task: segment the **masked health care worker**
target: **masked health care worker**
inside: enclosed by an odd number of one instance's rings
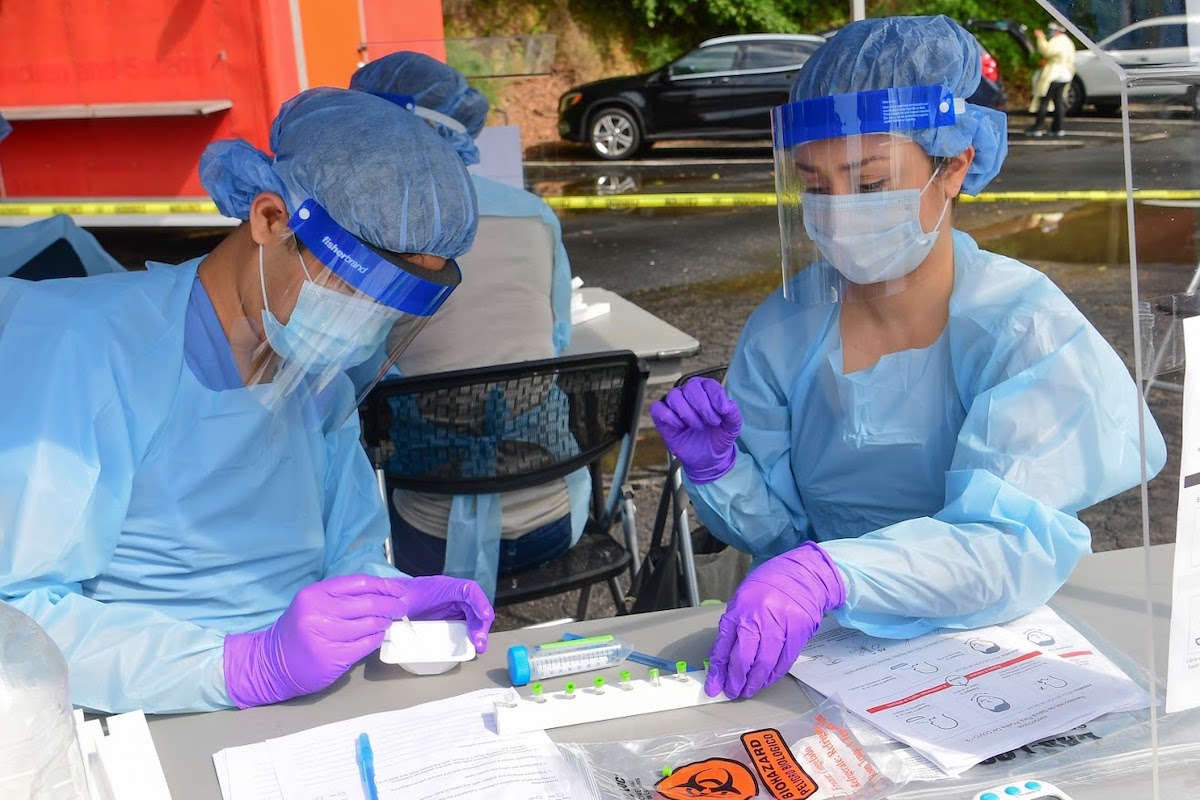
[[[426,331],[394,362],[394,373],[407,376],[549,358],[563,354],[570,340],[570,266],[557,217],[545,202],[528,191],[472,173],[479,211],[478,231],[471,249],[458,258],[463,281],[430,322]],[[492,597],[498,576],[541,565],[561,556],[581,538],[588,516],[591,481],[586,467],[550,483],[500,494],[450,496],[394,489],[393,545],[397,566],[412,574],[442,574],[474,578]],[[452,144],[468,166],[479,163],[478,138],[489,112],[488,99],[452,67],[418,52],[396,52],[370,62],[356,71],[349,85],[409,108]],[[551,394],[535,407],[503,419],[492,429],[509,431],[527,441],[568,441],[570,436],[530,430],[558,417],[550,407],[565,411],[565,396]],[[429,424],[418,415],[393,408],[394,441],[410,440]],[[396,458],[415,457],[413,449],[397,448]],[[350,373],[360,383],[361,368]]]
[[[1015,260],[985,251],[953,225],[953,200],[961,193],[976,194],[997,174],[1007,151],[1005,114],[965,103],[981,81],[978,48],[972,36],[947,17],[874,18],[847,25],[804,64],[791,90],[791,103],[772,110],[785,284],[753,313],[742,333],[723,386],[707,378],[690,381],[651,408],[656,425],[684,468],[685,484],[699,516],[717,537],[753,555],[757,565],[734,593],[718,626],[705,689],[711,694],[747,697],[787,672],[828,611],[842,624],[882,638],[907,638],[939,628],[963,629],[1008,621],[1046,602],[1090,548],[1090,533],[1076,513],[1157,473],[1165,462],[1165,445],[1120,357],[1046,275]],[[1146,422],[1145,464],[1139,440],[1139,414]]]
[[[394,357],[461,279],[453,258],[469,249],[476,226],[475,198],[462,160],[423,121],[393,103],[359,92],[325,88],[305,91],[282,106],[269,133],[271,156],[238,139],[214,142],[200,160],[201,180],[222,213],[243,222],[208,255],[177,266],[151,263],[146,271],[39,282],[0,279],[0,373],[5,374],[0,448],[0,598],[35,618],[66,655],[73,704],[100,711],[182,712],[269,704],[322,690],[380,645],[390,623],[406,615],[413,619],[466,618],[476,650],[483,651],[494,612],[476,583],[448,577],[408,578],[384,561],[388,516],[359,437],[355,392],[344,371],[391,341]]]

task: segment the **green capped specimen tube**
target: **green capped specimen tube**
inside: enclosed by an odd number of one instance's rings
[[[551,678],[577,673],[600,670],[615,666],[625,660],[633,651],[633,647],[625,641],[612,635],[605,635],[545,643],[531,648],[521,645],[510,647],[507,656],[510,678],[514,686],[522,686],[532,681],[544,681]]]

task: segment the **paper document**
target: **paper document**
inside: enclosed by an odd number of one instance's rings
[[[1034,646],[1097,672],[1119,680],[1128,678],[1125,673],[1077,630],[1063,620],[1058,614],[1048,607],[1042,606],[1030,614],[997,627],[1017,634]],[[1106,712],[1134,711],[1150,707],[1149,693],[1138,687],[1128,692],[1128,705],[1111,708]]]
[[[823,694],[832,697],[891,736],[909,745],[949,774],[957,775],[990,756],[1058,733],[1112,711],[1135,707],[1146,695],[1132,680],[1101,662],[1102,655],[1085,664],[1082,656],[1066,659],[1032,643],[1018,628],[987,627],[970,631],[941,631],[906,640],[881,640],[850,629],[837,628],[816,635],[808,644],[790,673]],[[1051,624],[1053,620],[1043,615],[1038,624]]]
[[[1174,712],[1200,706],[1200,317],[1189,317],[1182,320],[1185,348],[1185,367],[1181,456],[1169,645],[1166,712]]]
[[[226,800],[319,800],[333,797],[358,798],[362,792],[354,745],[360,732],[370,734],[375,757],[375,776],[380,800],[441,800],[477,798],[491,800],[566,800],[587,796],[587,786],[543,732],[501,738],[494,731],[495,700],[508,696],[508,689],[491,689],[395,711],[383,712],[323,726],[247,748],[234,748],[222,752],[231,792]],[[269,781],[267,766],[276,781]]]

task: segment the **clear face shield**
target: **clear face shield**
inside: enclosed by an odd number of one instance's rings
[[[262,252],[260,248],[260,279],[263,283],[262,338],[256,337],[251,353],[243,353],[250,364],[248,385],[257,386],[264,406],[274,409],[300,391],[319,396],[335,385],[345,386],[346,395],[354,395],[344,371],[356,367],[374,376],[357,390],[354,400],[361,400],[403,351],[462,279],[457,263],[449,259],[441,270],[424,269],[401,255],[369,245],[339,226],[318,203],[310,199],[301,204],[289,221],[290,230],[312,255],[298,254],[305,279],[283,298],[262,269]],[[234,340],[235,357],[239,350]]]
[[[872,91],[797,101],[771,110],[781,241],[783,291],[787,300],[807,304],[852,302],[896,294],[921,279],[920,267],[936,243],[951,200],[934,188],[941,160],[931,157],[905,133],[924,128],[952,125],[966,105],[946,88],[938,85]]]

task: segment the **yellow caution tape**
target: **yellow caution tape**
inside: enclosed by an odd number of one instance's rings
[[[1068,191],[1030,191],[986,192],[976,196],[960,196],[960,202],[1007,202],[1020,203],[1082,201],[1106,202],[1111,201],[1125,201],[1128,195],[1125,190],[1084,190]],[[1134,190],[1132,198],[1136,201],[1165,200],[1200,200],[1200,190],[1163,190]]]
[[[775,193],[748,193],[631,194],[606,196],[580,196],[544,197],[545,202],[553,208],[569,210],[597,210],[631,208],[695,208],[773,206],[777,203]],[[1082,190],[1078,191],[1023,191],[983,193],[977,196],[960,196],[961,202],[1012,202],[1017,203],[1090,201],[1095,202],[1124,201],[1127,195],[1125,191],[1103,190]],[[1200,190],[1134,190],[1134,200],[1200,200]]]
[[[661,194],[630,194],[599,196],[553,196],[541,198],[553,208],[568,210],[584,210],[636,208],[698,208],[775,206],[777,195],[773,192],[747,192],[743,193],[683,193]]]
[[[64,214],[84,216],[119,215],[218,214],[215,204],[207,200],[185,201],[132,201],[107,201],[6,202],[0,203],[0,216],[35,216],[40,217]]]
[[[775,192],[755,192],[727,193],[687,193],[629,194],[602,196],[552,196],[543,198],[551,208],[567,210],[604,210],[642,208],[718,208],[775,206],[776,200]],[[11,217],[18,216],[41,217],[62,214],[77,216],[207,214],[218,215],[215,204],[208,200],[150,201],[0,202],[0,216]],[[1124,201],[1128,195],[1124,191],[1104,190],[1081,190],[1077,191],[1017,191],[984,193],[977,196],[961,196],[961,202],[979,203],[1100,202]],[[1134,201],[1200,201],[1200,190],[1147,190],[1134,190]]]

